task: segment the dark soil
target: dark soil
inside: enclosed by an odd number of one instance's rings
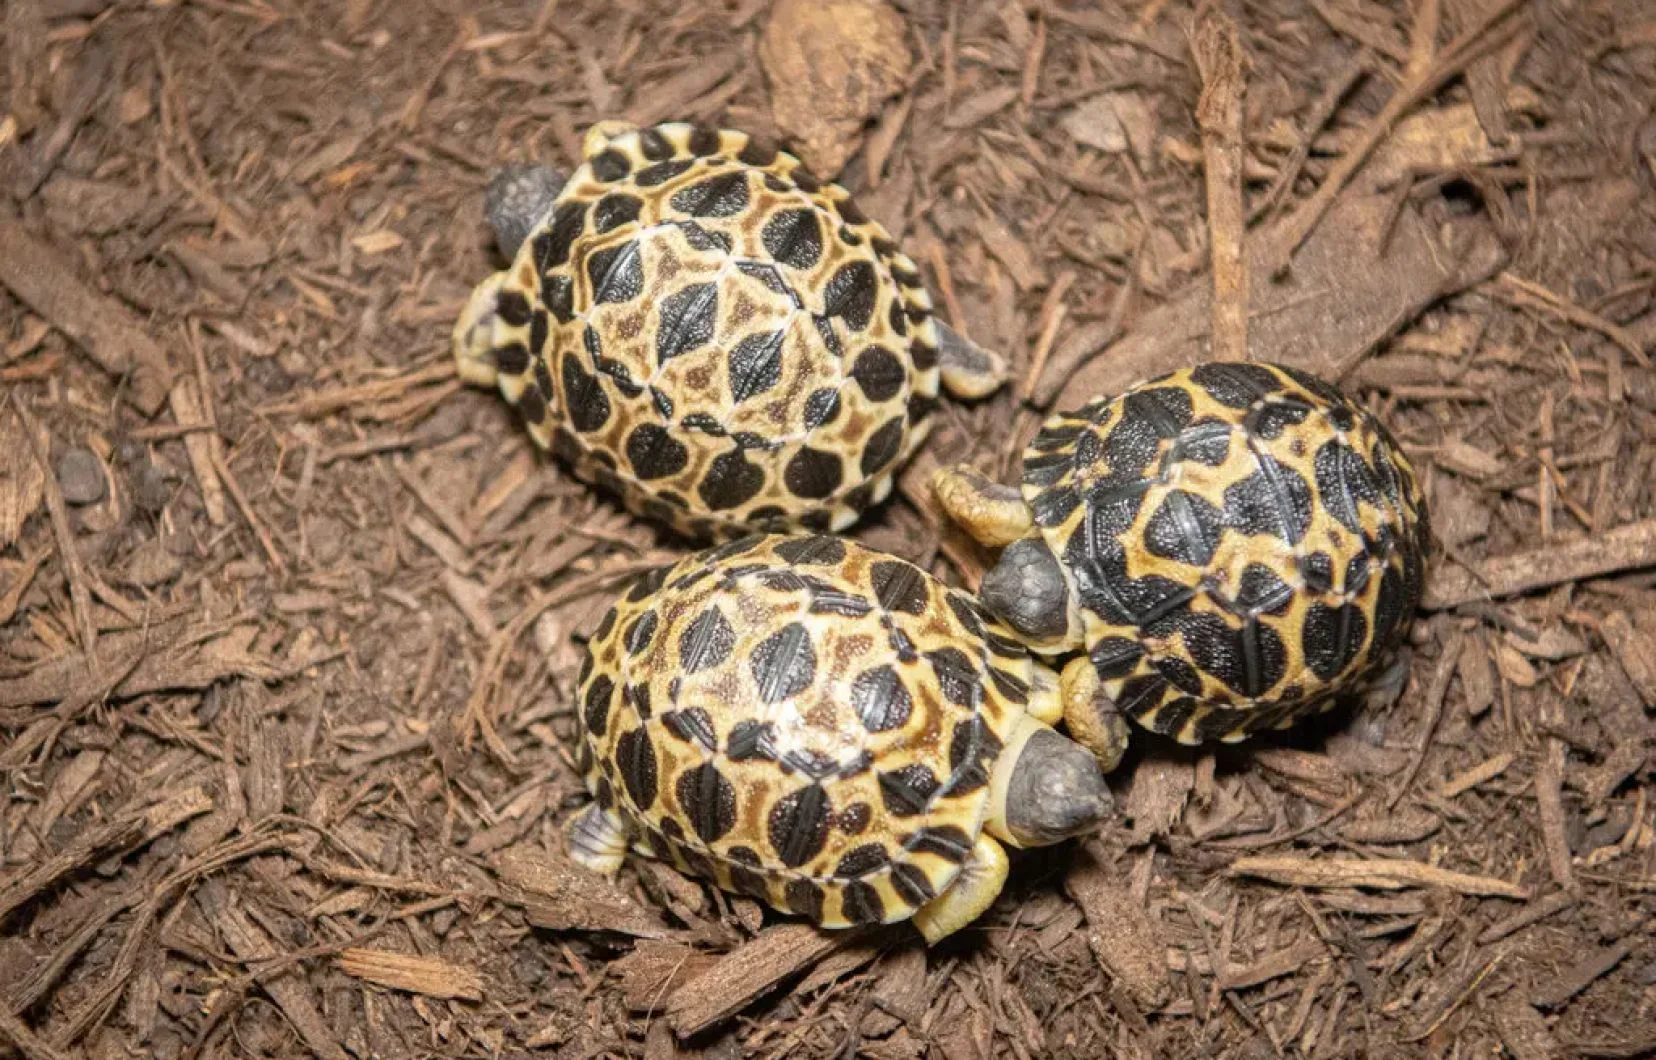
[[[7,0],[0,25],[0,754],[0,1054],[48,1057],[198,1056],[1447,1057],[1624,1057],[1656,1054],[1656,368],[1656,15],[1644,0],[1251,0],[1203,17],[1234,20],[1245,62],[1240,122],[1197,121],[1197,99],[1225,70],[1192,60],[1194,11],[1185,1],[898,2],[912,64],[890,100],[868,100],[866,139],[838,175],[920,262],[945,317],[1013,362],[1015,381],[988,402],[948,406],[897,496],[855,533],[970,586],[986,557],[932,514],[924,477],[946,453],[1004,475],[1044,414],[1209,353],[1243,349],[1325,371],[1385,418],[1426,477],[1436,537],[1406,693],[1390,708],[1354,707],[1248,744],[1187,751],[1142,733],[1114,781],[1124,816],[1102,837],[1018,857],[1006,895],[980,923],[928,953],[907,927],[831,939],[636,858],[611,888],[567,864],[561,826],[586,799],[566,743],[579,645],[621,577],[683,550],[538,455],[502,400],[453,378],[448,332],[470,287],[496,267],[480,204],[489,173],[505,160],[573,161],[585,126],[602,117],[702,120],[784,138],[758,40],[781,11],[763,0],[449,3],[381,0]],[[1241,173],[1247,234],[1209,203],[1206,176]]]

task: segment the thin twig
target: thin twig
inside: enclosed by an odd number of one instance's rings
[[[13,404],[19,415],[32,452],[42,471],[44,493],[59,553],[69,585],[71,601],[81,648],[92,666],[97,666],[97,631],[92,616],[87,574],[68,522],[67,511],[60,487],[51,466],[49,452],[41,437],[40,426],[24,405],[18,393],[13,391]]]
[[[1195,112],[1203,143],[1213,286],[1211,351],[1215,361],[1242,361],[1247,359],[1248,271],[1243,255],[1244,215],[1242,192],[1243,150],[1243,99],[1248,61],[1235,25],[1218,7],[1205,4],[1199,9],[1191,50],[1204,84]]]

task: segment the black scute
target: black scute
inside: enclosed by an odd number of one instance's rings
[[[727,834],[734,826],[737,813],[735,786],[711,763],[705,763],[682,774],[676,787],[676,794],[681,807],[698,837],[705,843],[711,844]]]
[[[1224,513],[1196,494],[1176,489],[1169,491],[1150,518],[1145,530],[1145,547],[1151,554],[1195,567],[1204,567],[1211,561],[1223,535],[1225,524]]]
[[[656,351],[658,364],[696,349],[713,339],[718,309],[717,285],[709,282],[689,285],[662,300],[657,328]]]
[[[927,810],[940,784],[934,773],[924,765],[912,764],[896,771],[877,773],[877,782],[880,788],[883,804],[887,812],[897,817],[915,816]]]
[[[898,355],[881,346],[871,346],[855,356],[857,361],[851,367],[851,376],[868,396],[869,401],[890,401],[900,393],[910,376]]]
[[[737,507],[751,499],[763,488],[765,477],[764,469],[749,461],[740,447],[713,458],[697,492],[710,509],[723,510]]]
[[[821,786],[814,783],[779,800],[772,809],[767,822],[768,837],[780,861],[792,869],[814,858],[824,847],[827,836],[831,807],[827,794]]]
[[[852,705],[865,728],[872,732],[882,732],[900,727],[907,722],[912,712],[912,699],[893,667],[882,664],[864,671],[854,679],[851,694]]]
[[[800,622],[792,622],[766,638],[752,650],[751,667],[760,699],[768,704],[793,697],[809,687],[815,675],[816,659],[807,628]]]
[[[1286,428],[1302,423],[1312,410],[1300,400],[1270,400],[1249,413],[1245,421],[1246,430],[1259,437],[1270,441],[1280,437]]]
[[[635,805],[641,810],[647,810],[653,803],[658,789],[657,762],[653,746],[645,730],[640,728],[625,732],[617,742],[615,754],[627,792]]]
[[[1287,659],[1285,647],[1275,631],[1250,620],[1240,629],[1232,629],[1220,616],[1204,612],[1186,612],[1179,621],[1187,651],[1200,669],[1218,679],[1237,694],[1250,697],[1260,696],[1280,682],[1285,672]]]
[[[882,560],[874,563],[871,570],[871,582],[880,605],[890,611],[900,611],[916,615],[923,615],[928,599],[926,577],[922,571],[910,564],[897,560]]]
[[[828,316],[842,318],[851,330],[860,332],[866,329],[873,315],[878,289],[877,276],[872,265],[864,260],[846,264],[836,271],[827,283],[824,294],[825,310]]]
[[[1211,362],[1199,366],[1192,370],[1190,378],[1216,401],[1229,407],[1239,409],[1247,407],[1257,400],[1282,388],[1276,375],[1266,368],[1258,365],[1228,362]]]
[[[1310,487],[1299,474],[1278,462],[1268,454],[1255,452],[1259,470],[1227,488],[1223,494],[1228,524],[1247,535],[1275,535],[1289,544],[1298,544],[1309,527],[1312,499]]]
[[[565,400],[570,421],[577,431],[588,433],[598,430],[608,420],[611,410],[609,400],[596,376],[587,372],[573,353],[566,353],[562,362],[562,378]]]
[[[1333,608],[1320,603],[1313,605],[1307,613],[1302,630],[1302,643],[1307,665],[1325,682],[1331,681],[1350,664],[1364,644],[1367,634],[1367,621],[1358,606],[1347,603]]]
[[[595,304],[628,302],[640,295],[644,286],[641,254],[637,240],[631,240],[623,244],[595,251],[587,256],[586,266],[593,293],[593,300]]]
[[[779,212],[766,223],[761,232],[761,239],[767,251],[779,263],[801,270],[813,268],[820,258],[823,250],[823,240],[820,220],[815,209],[803,208]]]
[[[560,204],[555,208],[550,225],[532,240],[532,255],[538,272],[543,276],[567,262],[574,242],[584,230],[587,206],[583,201],[569,201]]]
[[[1330,440],[1318,448],[1313,460],[1318,493],[1326,509],[1351,533],[1361,533],[1359,503],[1378,505],[1381,501],[1381,491],[1369,466],[1355,450],[1337,440]]]
[[[652,187],[660,185],[686,171],[695,164],[695,159],[669,159],[655,164],[639,171],[633,180],[641,187]]]
[[[775,387],[781,381],[782,348],[786,333],[780,329],[748,336],[740,341],[730,353],[728,368],[733,400],[738,403],[746,401]]]
[[[683,470],[688,463],[689,453],[688,448],[671,435],[666,429],[656,424],[642,424],[629,435],[626,444],[626,451],[629,462],[638,478],[647,481],[674,475]]]
[[[898,415],[883,424],[868,438],[859,461],[859,466],[864,476],[873,476],[890,465],[898,457],[905,434],[906,416]]]
[[[721,664],[729,655],[735,644],[735,630],[716,606],[710,606],[686,628],[680,639],[680,661],[686,673],[695,673]]]
[[[522,342],[513,342],[494,348],[493,353],[495,366],[501,373],[511,376],[519,375],[528,369],[530,362],[530,351]]]
[[[672,208],[696,217],[730,217],[749,207],[750,195],[746,171],[736,170],[717,175],[688,186],[674,193],[670,201]]]
[[[970,658],[958,648],[948,647],[925,652],[926,657],[931,664],[939,686],[946,699],[958,706],[968,709],[975,709],[982,700],[981,674]]]
[[[613,696],[614,684],[607,675],[599,675],[588,688],[585,698],[584,718],[589,732],[596,737],[601,737],[606,730],[608,714]]]
[[[698,743],[710,753],[717,749],[716,732],[711,717],[700,706],[666,712],[661,717],[662,723],[676,736],[687,743]]]
[[[806,538],[791,538],[776,544],[775,549],[777,554],[791,563],[814,565],[836,565],[844,560],[846,553],[845,545],[839,538],[823,535],[814,535]]]
[[[570,323],[575,317],[573,302],[574,294],[573,282],[569,276],[564,273],[546,277],[542,285],[542,298],[548,308],[560,323]]]
[[[593,224],[596,232],[602,234],[638,219],[643,203],[638,197],[619,192],[606,194],[593,208]]]
[[[809,446],[802,446],[789,460],[784,472],[784,483],[794,495],[809,499],[822,499],[828,497],[841,485],[843,478],[843,463],[837,454],[815,449]]]
[[[844,878],[857,878],[868,875],[885,867],[889,862],[888,853],[882,844],[870,843],[858,846],[842,856],[835,869],[835,875]]]
[[[1236,611],[1241,614],[1281,614],[1290,606],[1294,590],[1271,569],[1263,564],[1251,563],[1244,568],[1236,594],[1232,602]]]

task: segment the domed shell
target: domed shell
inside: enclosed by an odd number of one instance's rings
[[[1037,524],[1077,588],[1088,652],[1114,701],[1141,725],[1187,743],[1237,739],[1329,706],[1337,693],[1358,688],[1389,660],[1421,595],[1429,530],[1424,498],[1408,460],[1379,421],[1327,383],[1293,368],[1261,363],[1211,363],[1141,382],[1122,396],[1048,419],[1024,456],[1023,493]]]
[[[640,578],[600,623],[579,683],[580,764],[598,804],[621,815],[647,850],[689,872],[830,927],[901,920],[954,882],[987,817],[990,774],[1011,727],[1025,709],[1034,672],[1027,652],[971,599],[898,558],[831,536],[748,536]]]
[[[939,388],[937,325],[918,270],[879,224],[863,215],[845,188],[817,181],[796,158],[743,133],[676,123],[588,138],[588,154],[503,277],[494,345],[500,387],[540,443],[566,458],[579,476],[617,492],[630,509],[699,539],[763,529],[841,530],[890,492],[892,472],[923,439]]]

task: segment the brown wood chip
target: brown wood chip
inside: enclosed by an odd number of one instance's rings
[[[1315,859],[1286,856],[1256,856],[1237,859],[1229,868],[1230,875],[1250,875],[1289,885],[1309,887],[1364,887],[1382,889],[1397,889],[1413,886],[1440,887],[1466,894],[1498,896],[1521,899],[1529,895],[1525,889],[1498,879],[1453,872],[1420,862],[1403,860],[1326,858]]]
[[[1159,1008],[1172,993],[1163,956],[1168,948],[1159,924],[1110,871],[1108,858],[1098,844],[1090,844],[1077,853],[1076,863],[1065,878],[1065,889],[1082,908],[1088,924],[1088,942],[1097,960],[1132,996],[1141,1007]]]
[[[791,976],[807,968],[838,949],[857,940],[865,932],[857,930],[830,931],[803,924],[785,924],[770,929],[729,954],[707,972],[674,990],[668,1004],[668,1017],[680,1037],[692,1036],[726,1019]]]
[[[348,975],[394,989],[439,998],[454,998],[476,1001],[482,999],[483,981],[478,971],[440,959],[367,948],[348,948],[341,952],[336,963]]]
[[[1501,598],[1577,580],[1596,577],[1625,570],[1656,565],[1656,520],[1645,520],[1577,539],[1556,541],[1537,548],[1482,561],[1474,571],[1446,562],[1439,565],[1429,582],[1422,606],[1430,609],[1446,609],[1477,600]]]
[[[138,320],[126,308],[84,283],[66,261],[50,246],[34,238],[20,223],[0,216],[0,283],[11,289],[22,301],[70,338],[111,375],[131,378],[125,395],[144,415],[155,416],[167,400],[174,372],[164,349],[149,337]]]

